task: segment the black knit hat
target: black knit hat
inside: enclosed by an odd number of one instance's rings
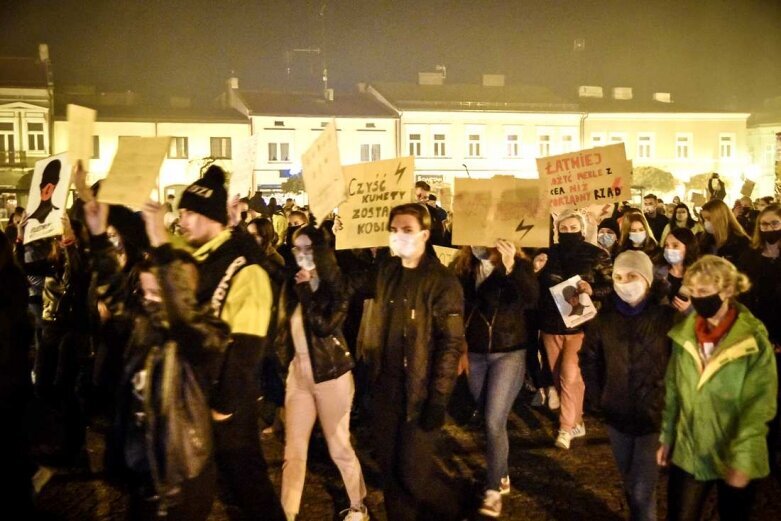
[[[192,184],[183,192],[178,205],[178,209],[187,209],[205,216],[223,225],[227,225],[228,220],[227,205],[227,192],[225,186],[225,173],[219,166],[211,165],[204,174],[202,178]]]
[[[598,226],[598,229],[607,228],[611,230],[618,236],[620,236],[620,228],[618,223],[616,219],[610,218],[606,218],[601,221]]]

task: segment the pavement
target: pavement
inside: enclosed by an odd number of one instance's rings
[[[586,417],[587,436],[573,441],[572,447],[568,452],[553,447],[556,416],[551,411],[529,407],[531,395],[522,390],[509,420],[511,493],[503,498],[503,512],[500,519],[525,520],[628,520],[628,509],[605,429],[596,418]],[[89,431],[88,445],[93,473],[55,474],[39,493],[36,504],[44,520],[104,521],[125,519],[126,499],[123,493],[102,480],[99,472],[103,448],[101,435]],[[338,471],[329,458],[323,437],[315,434],[310,447],[309,466],[299,521],[327,521],[339,519],[338,512],[349,505]],[[484,476],[484,437],[481,427],[450,421],[444,428],[440,449],[442,466],[450,472],[470,477],[479,482]],[[356,427],[354,431],[356,447],[362,462],[368,493],[366,500],[373,521],[386,521],[380,486],[381,475],[371,456],[371,439],[366,428]],[[776,477],[760,481],[752,520],[781,520],[781,480]],[[283,447],[281,436],[262,437],[262,444],[276,487],[280,485]],[[659,519],[665,519],[666,477],[663,472],[658,489]],[[225,509],[218,501],[213,509],[208,521],[228,521]],[[714,500],[711,496],[704,520],[717,519]]]

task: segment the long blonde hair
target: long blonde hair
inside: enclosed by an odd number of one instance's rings
[[[752,247],[756,249],[763,249],[765,245],[761,238],[760,229],[760,219],[765,215],[771,213],[775,214],[777,217],[781,218],[781,205],[774,203],[765,207],[757,216],[752,241]]]
[[[714,199],[705,204],[701,209],[700,214],[702,217],[702,212],[707,211],[710,217],[709,219],[713,228],[713,235],[717,247],[723,246],[727,241],[731,234],[744,237],[749,238],[745,231],[735,217],[733,213],[727,205],[722,200]]]
[[[750,289],[751,283],[748,277],[744,274],[738,271],[736,267],[730,262],[723,258],[713,255],[704,255],[687,269],[684,276],[683,285],[689,289],[698,284],[703,285],[707,285],[711,284],[716,287],[718,292],[727,291],[732,293],[732,298],[734,298]]]

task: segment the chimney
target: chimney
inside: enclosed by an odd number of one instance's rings
[[[327,102],[328,101],[333,102],[334,100],[334,89],[330,88],[326,88],[324,92],[324,96]]]
[[[50,62],[49,61],[49,51],[48,44],[44,43],[40,43],[38,46],[39,56],[39,60],[44,63]]]
[[[631,100],[633,97],[633,93],[632,88],[626,87],[614,87],[613,90],[613,98],[616,100]]]
[[[603,98],[603,88],[600,86],[580,86],[578,90],[579,97],[584,98]]]
[[[438,72],[418,72],[418,85],[443,85],[444,74]]]
[[[502,74],[483,74],[482,79],[482,85],[485,87],[505,87],[505,76]]]
[[[227,81],[227,85],[228,89],[238,89],[239,87],[239,79],[237,76],[233,75],[233,76],[229,77]]]
[[[665,103],[672,103],[671,97],[671,93],[667,92],[655,92],[653,95],[653,100],[658,102]]]

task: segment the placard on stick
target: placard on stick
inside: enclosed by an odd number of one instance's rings
[[[347,201],[339,207],[339,213],[344,227],[336,236],[336,250],[388,246],[387,222],[391,209],[398,205],[414,201],[414,159],[410,157],[400,158],[353,165],[344,167],[344,172],[348,188]]]
[[[140,209],[154,188],[164,159],[169,149],[171,137],[124,137],[120,139],[118,149],[107,177],[102,182],[98,197],[100,202],[123,205],[133,209]]]
[[[94,156],[93,145],[94,125],[96,117],[96,111],[88,108],[72,104],[67,104],[68,153],[68,158],[71,165],[75,165],[78,160],[82,160],[85,169],[89,170],[89,159]]]
[[[750,180],[745,180],[742,186],[741,191],[741,195],[747,197],[751,197],[752,194],[755,186],[755,182]]]
[[[321,134],[302,156],[302,175],[308,198],[310,211],[315,217],[319,226],[325,217],[346,200],[345,187],[345,179],[340,161],[335,121],[333,119],[325,128]]]
[[[498,239],[513,241],[524,247],[534,247],[547,246],[549,241],[550,216],[546,198],[541,197],[539,180],[519,179],[512,176],[496,176],[491,179],[479,179],[455,178],[453,204],[453,244],[464,245],[493,247]]]
[[[36,162],[31,182],[27,208],[29,213],[23,239],[25,244],[39,239],[51,237],[62,234],[63,230],[61,219],[64,213],[70,184],[71,168],[67,153],[61,153]]]
[[[578,208],[598,204],[620,202],[628,198],[632,180],[632,164],[626,160],[624,143],[617,144],[583,150],[571,153],[537,159],[537,166],[543,192],[549,200],[551,211],[557,212],[567,208]]]

